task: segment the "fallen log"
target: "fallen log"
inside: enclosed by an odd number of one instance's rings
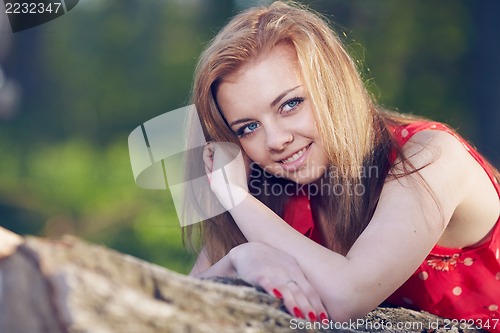
[[[217,279],[210,281],[191,278],[100,246],[92,245],[70,236],[60,240],[51,240],[33,237],[25,237],[0,245],[0,333],[98,333],[209,332],[425,332],[444,332],[442,319],[427,313],[404,309],[378,308],[362,319],[349,323],[313,323],[297,319],[284,312],[279,300],[239,280]],[[460,330],[456,328],[445,332],[480,332],[479,330]]]

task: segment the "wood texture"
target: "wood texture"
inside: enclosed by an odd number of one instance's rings
[[[176,332],[360,332],[364,331],[423,332],[445,332],[437,325],[443,321],[429,314],[402,309],[378,308],[363,319],[363,324],[337,329],[334,323],[320,327],[309,322],[299,321],[282,311],[282,306],[277,299],[248,286],[243,286],[241,281],[218,279],[211,281],[194,279],[117,252],[72,238],[57,241],[28,237],[9,255],[0,260],[0,333],[49,333],[84,332],[101,333],[116,332],[123,333]],[[415,329],[406,328],[402,330],[394,327],[398,321],[413,323]],[[429,323],[436,323],[434,327],[429,327]],[[393,327],[388,329],[389,321]]]

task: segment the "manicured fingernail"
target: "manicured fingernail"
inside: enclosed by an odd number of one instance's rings
[[[283,299],[283,297],[281,293],[278,291],[280,290],[274,289],[272,291],[276,298],[281,299]]]
[[[306,319],[305,318],[303,314],[299,308],[298,307],[294,307],[293,310],[295,316],[302,319]]]
[[[316,316],[313,312],[309,312],[308,315],[310,320],[313,321],[317,321],[317,317]]]
[[[320,316],[320,321],[323,322],[324,320],[328,320],[328,319],[327,315],[323,312],[321,314],[320,312],[319,318]]]

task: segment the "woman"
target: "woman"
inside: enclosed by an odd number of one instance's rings
[[[194,82],[193,97],[206,137],[211,143],[205,147],[203,158],[212,191],[228,212],[200,224],[202,249],[190,275],[201,277],[214,276],[238,276],[283,299],[286,308],[296,316],[314,321],[329,318],[342,321],[362,316],[387,299],[394,304],[425,310],[447,318],[483,321],[500,317],[499,204],[498,172],[452,131],[441,124],[384,111],[376,106],[367,92],[353,62],[336,36],[318,15],[294,5],[276,2],[269,6],[250,9],[235,17],[210,43],[200,58]],[[225,174],[215,172],[227,153],[224,144],[216,142],[231,142],[242,148],[243,153]],[[195,230],[192,226],[186,233],[187,241],[192,239]]]

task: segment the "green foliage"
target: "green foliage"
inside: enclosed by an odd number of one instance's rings
[[[36,223],[38,233],[48,236],[57,237],[65,233],[72,233],[89,240],[107,245],[182,272],[187,272],[192,264],[193,258],[185,253],[181,245],[180,229],[173,204],[167,191],[149,191],[138,188],[133,181],[125,137],[103,150],[97,149],[85,141],[68,141],[52,145],[39,147],[33,151],[22,153],[3,144],[0,147],[2,158],[2,167],[6,172],[0,173],[0,182],[2,207],[19,208],[30,213],[31,223]],[[15,230],[19,228],[14,225],[10,225]]]
[[[192,77],[196,60],[203,47],[237,10],[257,1],[207,0],[147,0],[85,0],[66,15],[46,25],[14,35],[5,72],[21,84],[23,95],[18,115],[9,120],[0,120],[0,224],[18,233],[56,237],[69,233],[186,273],[194,260],[182,247],[178,222],[168,191],[141,190],[134,183],[127,150],[127,135],[138,125],[169,110],[188,104]],[[466,133],[474,133],[476,123],[471,105],[466,63],[471,52],[473,23],[468,1],[336,1],[303,1],[332,18],[338,33],[345,33],[349,49],[360,61],[359,66],[371,91],[383,105],[430,116],[461,128]]]
[[[210,32],[198,24],[203,9],[195,3],[167,1],[101,1],[89,0],[81,3],[70,13],[48,25],[14,36],[12,70],[14,76],[22,85],[24,94],[18,117],[0,125],[1,140],[0,189],[0,224],[16,232],[56,237],[68,232],[185,273],[192,267],[193,257],[185,252],[181,244],[180,229],[168,191],[149,191],[138,188],[133,181],[127,147],[127,135],[132,129],[155,116],[188,103],[192,72],[203,41],[208,39]],[[26,44],[30,44],[30,51],[26,53]]]
[[[470,134],[474,132],[474,124],[469,122],[472,105],[469,82],[464,79],[469,74],[466,62],[471,53],[473,21],[470,2],[462,1],[401,1],[395,0],[373,1],[337,1],[311,2],[312,6],[320,11],[329,13],[337,31],[345,34],[344,39],[354,57],[359,60],[359,66],[372,93],[381,104],[389,108],[426,116],[461,128],[463,134]]]

